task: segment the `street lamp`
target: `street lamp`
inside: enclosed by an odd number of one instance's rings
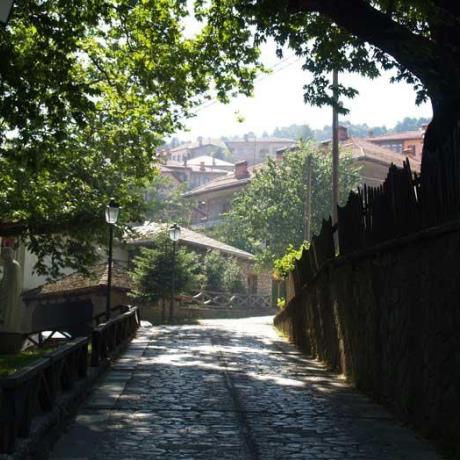
[[[113,229],[118,219],[120,208],[113,198],[111,198],[109,205],[106,206],[105,213],[105,219],[109,227],[109,241],[108,264],[107,291],[106,306],[106,321],[109,321],[110,317],[111,303],[111,289],[112,267],[112,261],[113,239]]]
[[[0,23],[7,25],[11,12],[14,2],[14,0],[0,0]]]
[[[173,243],[173,267],[172,282],[171,297],[169,313],[169,319],[171,323],[173,315],[174,308],[175,296],[176,266],[176,244],[179,239],[181,234],[181,230],[180,226],[175,223],[169,229],[169,236]]]

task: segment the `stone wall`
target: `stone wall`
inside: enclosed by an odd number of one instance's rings
[[[354,254],[346,258],[339,258],[323,267],[314,279],[299,292],[275,319],[275,324],[305,351],[346,375],[359,388],[392,407],[401,417],[417,426],[423,433],[434,437],[451,446],[458,446],[458,436],[460,432],[460,225],[458,224],[423,232],[411,237],[387,243],[368,251]]]

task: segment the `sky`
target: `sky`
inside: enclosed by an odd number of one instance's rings
[[[234,99],[228,104],[209,102],[197,109],[195,117],[187,121],[186,126],[189,131],[178,133],[177,137],[185,141],[195,140],[198,136],[213,137],[240,135],[251,131],[260,136],[265,131],[270,134],[275,128],[292,124],[308,124],[311,128],[318,129],[331,124],[332,117],[331,108],[319,108],[304,104],[303,99],[303,87],[311,78],[308,72],[302,70],[300,61],[291,54],[280,64],[275,54],[273,44],[267,44],[262,51],[263,64],[275,68],[271,74],[263,75],[256,81],[254,95],[250,98],[241,96]],[[415,93],[411,86],[404,83],[393,84],[389,82],[390,74],[385,74],[374,81],[355,75],[343,74],[339,76],[342,83],[353,86],[359,90],[359,95],[345,103],[350,112],[347,116],[341,118],[355,124],[366,123],[370,126],[379,126],[386,125],[389,129],[405,117],[432,117],[431,105],[427,103],[420,106],[415,105]]]

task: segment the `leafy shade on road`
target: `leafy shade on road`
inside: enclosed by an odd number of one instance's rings
[[[137,221],[142,213],[142,197],[138,190],[152,179],[154,172],[155,151],[165,137],[179,128],[183,120],[211,86],[222,100],[234,91],[251,92],[258,53],[251,45],[228,49],[217,48],[212,40],[201,35],[189,39],[184,37],[182,24],[187,12],[186,3],[173,0],[147,0],[140,2],[129,0],[77,0],[72,2],[28,0],[16,4],[9,25],[0,29],[0,237],[21,237],[39,257],[38,270],[45,271],[43,257],[48,253],[52,259],[51,275],[56,275],[60,266],[85,267],[95,259],[92,243],[104,242],[104,207],[113,195],[123,208],[121,222]]]
[[[271,267],[274,260],[282,257],[290,245],[297,248],[304,242],[308,218],[305,204],[308,196],[308,170],[311,164],[311,217],[310,222],[311,234],[318,233],[322,220],[330,215],[332,207],[331,181],[332,155],[319,149],[313,142],[303,143],[296,151],[287,153],[281,163],[269,159],[265,167],[258,171],[247,187],[236,196],[222,226],[217,232],[229,243],[256,254],[261,265],[265,267]],[[360,182],[359,170],[349,154],[344,153],[340,159],[340,199],[342,204],[347,198],[349,191],[357,187]]]

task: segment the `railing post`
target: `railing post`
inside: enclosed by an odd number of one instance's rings
[[[101,345],[101,334],[99,330],[94,330],[92,331],[91,340],[92,349],[91,352],[91,366],[96,368],[99,364],[101,349],[100,351]]]

